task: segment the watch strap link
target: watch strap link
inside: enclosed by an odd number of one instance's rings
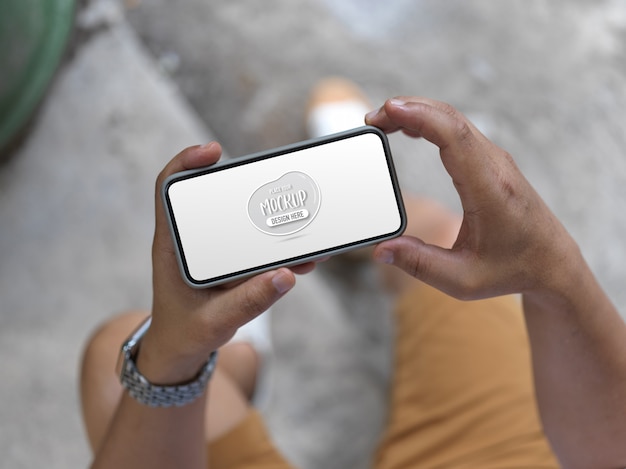
[[[122,373],[121,380],[123,387],[127,389],[131,397],[143,404],[150,407],[170,407],[174,406],[179,407],[191,403],[203,394],[215,368],[217,357],[217,351],[213,351],[208,360],[198,375],[190,382],[178,385],[158,385],[150,383],[139,371],[133,359],[129,359],[125,361]]]

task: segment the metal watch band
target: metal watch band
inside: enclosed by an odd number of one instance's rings
[[[121,376],[121,382],[124,388],[128,389],[129,395],[142,404],[152,407],[170,407],[174,406],[178,407],[183,406],[192,402],[202,395],[210,379],[215,367],[217,359],[217,351],[213,351],[210,356],[209,359],[200,372],[193,381],[179,385],[165,386],[152,384],[140,373],[136,366],[134,359],[130,357],[125,361]]]

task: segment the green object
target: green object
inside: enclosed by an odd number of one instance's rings
[[[75,0],[0,0],[0,154],[29,120],[44,96],[63,55],[72,27],[74,18]]]

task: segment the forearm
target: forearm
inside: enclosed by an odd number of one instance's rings
[[[97,453],[92,468],[96,469],[105,468],[149,468],[153,469],[179,467],[194,469],[204,469],[208,467],[204,434],[204,409],[206,399],[200,398],[193,403],[183,407],[165,408],[152,408],[141,405],[125,392],[102,446]]]
[[[626,325],[599,285],[577,249],[569,261],[556,275],[558,280],[546,290],[528,293],[523,296],[525,314],[532,350],[536,392],[541,416],[546,433],[564,467],[626,467]]]
[[[205,409],[207,401],[206,396],[201,396],[191,403],[180,407],[156,408],[139,403],[126,392],[124,392],[102,445],[97,451],[93,468],[164,468],[179,467],[203,469],[207,467],[205,429]],[[155,383],[181,383],[189,381],[196,375],[203,357],[173,360],[153,339],[148,331],[142,342],[137,359],[137,367],[148,380]]]

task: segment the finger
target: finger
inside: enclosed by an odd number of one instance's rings
[[[411,104],[419,105],[420,104],[442,109],[448,106],[444,103],[427,98],[419,97],[399,96],[388,100],[378,109],[367,114],[365,119],[366,124],[375,126],[380,128],[387,133],[391,133],[400,130],[412,137],[420,137],[422,136],[418,128],[407,126],[402,122],[397,120],[394,116],[394,107],[402,107]]]
[[[175,156],[170,161],[160,173],[157,179],[157,192],[167,177],[177,172],[198,168],[211,165],[218,161],[222,153],[221,146],[216,142],[211,142],[205,145],[188,147]]]
[[[240,327],[268,309],[295,285],[295,274],[286,268],[267,272],[251,278],[239,285],[225,292],[216,299],[215,309],[223,315],[223,321],[233,327]]]
[[[169,230],[165,219],[165,214],[160,195],[163,184],[167,177],[178,172],[202,167],[212,165],[218,161],[222,153],[222,149],[218,142],[211,142],[205,145],[189,147],[177,154],[165,167],[160,173],[156,181],[155,194],[155,210],[156,214],[155,247],[171,250],[172,245],[168,231]]]
[[[414,277],[456,298],[466,300],[481,297],[482,293],[478,287],[481,281],[476,269],[472,267],[477,265],[471,261],[464,252],[448,250],[437,246],[427,244],[416,238],[408,236],[403,236],[399,238],[381,243],[374,250],[374,259],[379,262],[394,265]]]
[[[421,136],[439,147],[443,164],[453,180],[463,199],[470,194],[464,187],[469,186],[475,188],[493,184],[493,177],[501,174],[504,167],[512,167],[510,156],[491,142],[467,120],[463,114],[448,104],[427,98],[407,97],[399,97],[388,100],[380,110],[368,120],[368,123],[379,127],[386,131],[401,130],[410,136]]]
[[[410,136],[420,137],[420,135],[412,132],[407,129],[403,128],[401,124],[392,119],[387,113],[387,108],[388,102],[398,100],[404,103],[411,100],[416,100],[419,98],[403,97],[396,98],[393,98],[384,103],[380,108],[372,111],[365,116],[365,123],[379,128],[387,133],[391,133],[402,130]]]
[[[399,96],[386,101],[380,109],[371,113],[366,116],[366,123],[378,127],[387,132],[402,130],[405,134],[415,137],[423,137],[443,149],[455,144],[465,149],[467,145],[462,145],[468,137],[473,137],[477,140],[483,141],[487,140],[464,115],[449,104],[428,98]]]
[[[290,267],[290,270],[296,274],[301,275],[306,274],[312,272],[315,268],[318,261],[314,261],[316,262],[308,262],[306,263],[293,266]]]
[[[401,130],[410,135],[423,137],[440,147],[442,150],[453,144],[465,141],[467,136],[472,130],[464,116],[450,105],[426,98],[400,96],[386,101],[377,114],[367,121],[369,123],[387,131]]]

